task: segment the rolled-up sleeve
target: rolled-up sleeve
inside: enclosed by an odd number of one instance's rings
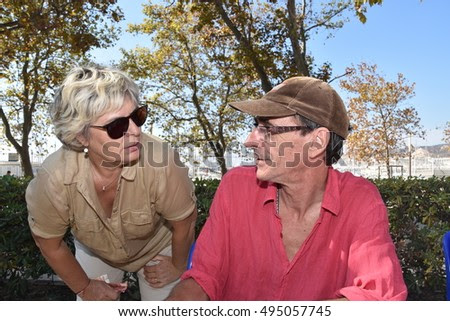
[[[66,232],[70,225],[68,206],[65,194],[63,182],[56,177],[51,177],[45,169],[41,169],[35,178],[29,184],[26,191],[26,198],[28,213],[28,222],[31,230],[34,234],[43,238],[53,238],[63,236]]]
[[[347,275],[345,283],[350,285],[336,291],[337,296],[343,296],[350,300],[406,300],[407,296],[407,290],[403,279],[402,272],[388,229],[389,226],[386,208],[384,204],[376,204],[363,215],[360,215],[363,219],[354,236],[349,250]]]

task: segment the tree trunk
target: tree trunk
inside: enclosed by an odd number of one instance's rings
[[[2,121],[4,128],[5,135],[8,140],[13,146],[17,152],[20,156],[21,164],[24,176],[29,177],[34,177],[30,158],[29,154],[28,139],[28,133],[30,132],[32,123],[27,119],[29,118],[23,117],[27,120],[23,124],[23,130],[22,145],[15,139],[11,131],[11,127],[9,122],[2,108],[0,108],[0,117]]]
[[[225,157],[223,156],[221,157],[216,157],[217,160],[219,164],[221,171],[222,176],[226,174],[227,170],[225,159]]]
[[[32,168],[31,160],[30,158],[28,146],[25,146],[19,151],[18,152],[20,156],[21,164],[23,171],[24,176],[27,177],[34,177],[33,171]]]
[[[252,63],[261,81],[261,86],[264,92],[270,91],[273,87],[271,83],[268,75],[264,67],[259,60],[256,53],[253,49],[251,43],[244,36],[239,30],[235,24],[233,23],[223,7],[223,0],[214,0],[215,4],[218,11],[225,23],[231,30],[238,41],[241,47],[248,57]]]
[[[290,38],[293,51],[293,55],[296,69],[299,75],[306,76],[310,76],[309,72],[305,58],[305,48],[301,48],[299,42],[299,38],[297,24],[297,19],[295,5],[295,0],[288,0],[287,4],[288,14],[288,22],[289,38]]]
[[[386,148],[386,159],[385,161],[387,172],[388,177],[390,180],[391,176],[390,159],[390,157],[389,148]]]

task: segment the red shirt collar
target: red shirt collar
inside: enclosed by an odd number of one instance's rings
[[[327,182],[321,207],[336,216],[339,214],[340,207],[340,197],[339,180],[337,176],[337,172],[330,166],[328,170]],[[265,187],[265,194],[263,199],[263,203],[265,204],[270,201],[275,202],[277,195],[277,184],[272,182],[266,182],[258,181],[259,185],[263,188]]]

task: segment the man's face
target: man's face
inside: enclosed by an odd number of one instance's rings
[[[285,182],[298,172],[299,168],[306,165],[303,159],[308,156],[303,154],[304,149],[310,138],[310,134],[302,136],[300,132],[301,128],[294,116],[290,116],[279,118],[261,118],[257,117],[255,120],[255,127],[244,142],[245,147],[254,149],[257,171],[257,176],[259,180],[281,183]]]

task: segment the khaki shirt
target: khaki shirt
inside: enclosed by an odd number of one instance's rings
[[[167,220],[182,220],[191,214],[195,207],[194,187],[187,174],[187,169],[180,161],[176,152],[161,140],[153,136],[141,134],[142,149],[139,162],[131,166],[123,168],[116,193],[111,218],[106,218],[97,196],[91,175],[90,162],[83,154],[62,147],[46,159],[38,173],[28,186],[26,196],[29,216],[28,221],[33,233],[43,238],[51,238],[62,237],[69,228],[75,237],[108,264],[127,271],[137,271],[162,250],[170,244],[172,235]]]

